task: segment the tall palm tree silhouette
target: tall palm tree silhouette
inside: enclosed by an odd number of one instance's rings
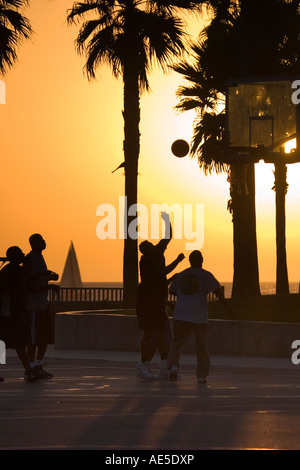
[[[26,0],[0,0],[0,74],[4,76],[17,60],[17,47],[23,39],[28,39],[33,32],[29,20],[22,14],[21,9],[30,3]]]
[[[223,163],[224,159],[223,153],[225,122],[226,118],[225,107],[226,79],[231,76],[238,76],[237,48],[239,44],[233,26],[237,13],[234,8],[228,13],[225,7],[230,2],[217,2],[210,24],[201,32],[198,41],[191,45],[192,53],[188,59],[181,62],[173,68],[184,77],[188,84],[180,87],[177,93],[180,99],[177,108],[182,111],[194,109],[198,112],[194,124],[190,155],[197,157],[200,168],[207,174],[214,171],[218,173],[228,171],[228,175],[233,174],[234,169]],[[247,176],[247,190],[233,191],[231,186],[231,197],[228,208],[232,214],[233,222],[234,256],[234,271],[232,297],[239,297],[260,294],[259,282],[255,215],[255,196],[254,165],[249,165]]]
[[[137,203],[138,186],[137,181],[140,146],[140,94],[149,90],[148,75],[154,62],[158,62],[164,71],[173,58],[180,55],[184,49],[184,24],[178,15],[179,9],[198,9],[201,2],[197,1],[179,0],[175,1],[163,0],[158,1],[148,0],[86,0],[74,4],[67,17],[69,23],[83,21],[76,42],[77,51],[86,55],[85,71],[89,79],[94,79],[96,75],[96,69],[103,64],[110,65],[115,77],[121,76],[123,80],[123,100],[124,140],[123,144],[125,177],[125,193],[128,208]],[[123,303],[125,308],[135,307],[136,288],[138,281],[138,258],[137,239],[125,235],[124,246],[123,273],[124,295]],[[126,229],[137,216],[128,216]],[[91,17],[92,12],[96,17]]]

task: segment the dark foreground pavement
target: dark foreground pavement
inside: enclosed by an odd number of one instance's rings
[[[291,366],[290,361],[278,362],[257,359],[233,360],[226,358],[212,359],[211,373],[206,385],[197,384],[194,375],[194,356],[183,359],[180,378],[174,384],[166,380],[144,381],[135,377],[136,354],[108,353],[101,357],[85,355],[76,357],[58,351],[50,352],[46,359],[45,369],[53,373],[55,378],[31,384],[24,381],[22,368],[14,355],[8,356],[5,365],[0,366],[1,375],[6,379],[0,386],[0,450],[102,450],[103,459],[115,459],[125,451],[127,456],[141,450],[170,451],[174,458],[201,450],[300,449],[300,366]]]

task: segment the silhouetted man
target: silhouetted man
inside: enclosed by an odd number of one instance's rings
[[[160,355],[160,371],[159,376],[162,378],[168,376],[167,363],[167,358],[172,335],[169,320],[166,313],[166,309],[168,292],[168,285],[167,274],[174,270],[179,263],[184,259],[184,255],[180,254],[170,265],[166,266],[164,253],[172,237],[172,228],[168,213],[162,212],[161,216],[165,223],[166,227],[166,236],[155,245],[148,241],[144,241],[140,244],[139,248],[142,254],[140,261],[140,270],[141,282],[138,287],[137,292],[137,313],[139,329],[143,331],[143,335],[141,341],[141,361],[137,363],[138,376],[142,378],[150,379],[155,377],[150,368],[151,361],[158,348]]]
[[[48,345],[53,343],[53,331],[48,301],[48,289],[59,290],[58,286],[49,283],[50,280],[54,281],[58,280],[58,274],[48,270],[42,252],[46,247],[46,242],[40,234],[34,234],[30,236],[29,240],[32,250],[25,256],[24,265],[28,278],[28,289],[27,308],[30,314],[31,338],[31,342],[28,348],[30,364],[39,373],[41,378],[51,378],[53,375],[45,371],[42,366],[43,359]]]
[[[169,291],[177,296],[176,306],[173,315],[174,323],[173,332],[173,336],[168,357],[168,366],[170,370],[169,380],[176,381],[179,367],[180,351],[190,334],[193,330],[196,342],[197,365],[196,374],[198,383],[205,383],[210,369],[210,359],[207,344],[206,331],[207,333],[208,314],[207,295],[213,291],[233,317],[233,313],[224,296],[219,283],[212,273],[202,268],[203,259],[201,251],[195,250],[190,254],[189,259],[191,267],[179,273],[171,284]]]
[[[0,332],[0,336],[4,341],[7,349],[15,349],[25,371],[24,377],[29,383],[39,379],[38,377],[30,367],[27,349],[29,342],[29,316],[27,310],[27,279],[24,268],[21,266],[25,256],[21,249],[17,246],[12,246],[7,249],[6,255],[9,263],[1,269],[0,274],[1,304],[1,310],[3,331]]]

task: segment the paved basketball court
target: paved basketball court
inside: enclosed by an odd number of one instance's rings
[[[211,374],[206,385],[197,384],[194,375],[194,356],[183,356],[181,376],[175,384],[166,380],[144,381],[135,377],[136,353],[100,353],[56,351],[50,350],[44,368],[54,373],[54,379],[28,384],[22,379],[23,371],[13,353],[7,357],[7,364],[1,366],[1,375],[5,377],[5,382],[0,384],[0,450],[29,449],[91,449],[104,450],[102,458],[115,456],[120,451],[151,450],[169,450],[176,456],[181,449],[186,451],[228,449],[300,449],[300,366],[293,366],[289,360],[276,360],[249,358],[212,358]]]

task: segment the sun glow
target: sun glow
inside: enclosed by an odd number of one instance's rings
[[[286,143],[285,146],[285,153],[291,153],[294,148],[295,150],[296,146],[297,148],[296,139],[292,139]]]

